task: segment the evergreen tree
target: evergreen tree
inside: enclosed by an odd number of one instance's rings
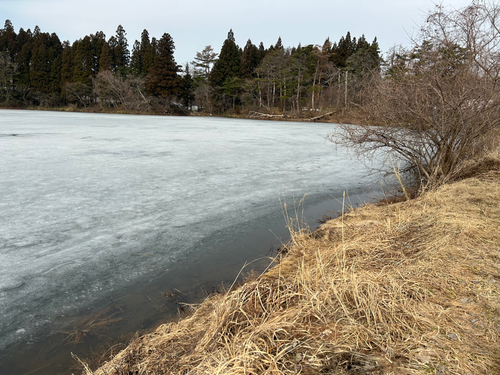
[[[101,31],[99,31],[94,34],[90,34],[90,46],[92,58],[91,67],[92,77],[94,77],[99,73],[100,69],[100,65],[101,55],[105,44],[107,44],[105,34]]]
[[[118,63],[117,54],[118,46],[118,42],[115,36],[109,37],[108,44],[110,52],[110,69],[113,73],[118,71]]]
[[[18,73],[15,78],[16,86],[22,85],[30,88],[30,63],[32,52],[33,46],[35,42],[32,33],[29,28],[25,33],[22,28],[19,33],[18,40],[23,42],[21,46],[20,45],[20,50],[15,59],[18,69]]]
[[[332,52],[332,44],[330,41],[329,36],[325,41],[321,49],[323,55],[328,56],[330,56]]]
[[[242,90],[242,81],[240,78],[233,76],[229,77],[227,77],[223,84],[223,86],[224,94],[228,96],[232,99],[232,107],[234,113],[235,109],[236,101]]]
[[[113,54],[111,49],[108,43],[104,41],[102,48],[99,60],[99,72],[101,72],[112,69],[113,59]]]
[[[178,74],[180,66],[176,64],[173,53],[175,48],[173,38],[166,32],[158,42],[156,55],[153,63],[146,78],[146,88],[149,93],[160,98],[171,98],[178,95],[180,83],[181,80]]]
[[[158,42],[156,38],[154,37],[152,37],[151,41],[152,51],[153,49],[153,53],[155,56],[158,52]]]
[[[282,41],[281,37],[279,37],[276,44],[275,43],[274,49],[283,49]]]
[[[127,42],[125,29],[120,24],[116,31],[116,46],[114,50],[115,58],[116,69],[123,77],[127,74],[130,61],[130,53],[128,47],[128,42]]]
[[[262,60],[266,56],[266,52],[267,52],[264,46],[263,42],[260,42],[259,47],[259,58],[261,62]]]
[[[130,70],[132,74],[136,76],[140,76],[142,74],[143,68],[143,57],[140,50],[141,44],[137,39],[134,43],[132,50],[131,60],[130,65]]]
[[[191,63],[197,68],[199,68],[199,75],[205,79],[209,79],[210,75],[211,68],[216,61],[218,54],[214,52],[212,47],[208,44],[201,52],[197,52],[193,62]]]
[[[73,73],[72,82],[76,82],[90,85],[91,81],[92,73],[92,64],[93,56],[92,54],[90,36],[85,36],[84,38],[78,41],[73,44]]]
[[[347,32],[346,36],[341,38],[338,43],[333,45],[332,50],[332,54],[331,61],[339,68],[345,68],[347,65],[347,59],[355,52],[356,46],[351,37],[350,32]]]
[[[18,33],[16,42],[17,40],[15,51],[16,56],[18,54],[21,49],[28,41],[31,36],[30,33],[29,33],[22,28],[20,28]]]
[[[255,69],[256,69],[262,60],[260,52],[258,48],[252,43],[250,39],[249,39],[246,44],[242,54],[241,61],[241,74],[240,74],[242,78],[250,78],[254,76]]]
[[[380,71],[380,65],[382,60],[380,56],[377,39],[375,38],[372,44],[367,42],[363,35],[358,42],[355,52],[347,59],[346,64],[349,71],[360,78],[364,78],[368,74]]]
[[[67,40],[62,45],[63,51],[62,49],[61,75],[61,90],[64,98],[65,94],[65,87],[66,83],[71,82],[73,78],[74,62],[74,57],[72,53],[72,47]]]
[[[17,52],[17,36],[11,21],[8,18],[5,22],[4,27],[0,32],[0,51],[8,51],[11,59],[14,59],[15,55]]]
[[[145,28],[141,34],[140,52],[142,59],[142,68],[141,75],[146,76],[149,72],[149,70],[152,65],[154,61],[155,53],[155,49],[153,45],[150,41],[149,34]]]
[[[214,87],[222,87],[227,78],[235,77],[239,77],[241,69],[241,60],[238,46],[235,44],[234,33],[230,29],[228,36],[223,45],[218,59],[213,68],[210,75],[210,84]]]
[[[61,44],[59,39],[55,33],[51,34],[41,32],[38,26],[35,30],[34,39],[30,61],[30,85],[36,90],[41,93],[59,95],[60,86],[61,68],[62,61],[60,57],[62,50]]]
[[[38,25],[36,25],[33,31],[33,36],[34,38],[38,38],[41,32],[41,30]]]
[[[189,65],[187,62],[185,68],[185,73],[181,80],[180,88],[179,93],[179,97],[186,109],[189,109],[194,101],[195,97],[194,92],[194,84],[193,79],[190,73]]]
[[[136,76],[146,76],[149,72],[149,70],[154,60],[155,51],[150,41],[148,32],[145,28],[141,34],[141,40],[140,42],[136,40],[133,47],[133,51],[131,60],[130,65],[131,72]]]
[[[62,59],[62,52],[58,53],[52,62],[50,71],[49,76],[50,83],[50,87],[49,91],[53,94],[57,95],[58,101],[61,97],[61,93]]]

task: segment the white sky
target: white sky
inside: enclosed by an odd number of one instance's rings
[[[335,42],[349,30],[354,37],[364,34],[370,43],[376,35],[383,53],[396,44],[409,44],[409,37],[422,22],[425,14],[435,6],[433,0],[239,0],[190,0],[185,2],[166,0],[0,0],[0,28],[6,19],[10,19],[17,33],[20,27],[31,30],[38,24],[42,32],[55,32],[62,41],[67,40],[71,42],[84,36],[102,30],[108,38],[114,34],[119,23],[125,28],[130,50],[143,29],[147,29],[151,37],[160,38],[163,33],[168,32],[174,40],[176,48],[175,59],[180,64],[192,61],[197,51],[201,51],[207,45],[211,45],[218,52],[227,36],[229,29],[233,29],[237,44],[243,48],[249,38],[257,45],[262,41],[267,48],[281,36],[284,47],[313,44],[322,44],[327,37]],[[472,0],[447,0],[443,4],[459,9],[469,4]]]

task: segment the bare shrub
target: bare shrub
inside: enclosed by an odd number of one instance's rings
[[[65,86],[65,95],[67,100],[73,103],[81,104],[85,109],[92,101],[92,89],[89,85],[82,83],[78,82],[72,83],[68,82]]]
[[[404,162],[404,171],[411,172],[420,191],[435,188],[460,175],[463,169],[470,161],[482,156],[494,144],[498,145],[498,139],[492,139],[500,122],[500,88],[498,84],[500,77],[500,8],[499,4],[481,1],[459,10],[448,10],[439,5],[429,14],[411,48],[400,48],[391,52],[387,68],[382,75],[376,77],[365,93],[366,99],[363,109],[365,122],[360,126],[342,125],[338,131],[329,136],[331,141],[353,147],[359,155],[366,156],[383,155],[387,172],[391,172],[394,159]]]
[[[123,78],[120,76],[113,74],[111,71],[108,70],[98,73],[94,81],[94,92],[99,98],[101,105],[114,106],[122,106],[127,109],[147,109],[149,106],[149,101],[145,94],[144,83],[143,79],[135,77],[131,78]]]
[[[200,104],[202,108],[207,110],[211,114],[214,110],[214,103],[213,96],[214,92],[213,88],[209,85],[205,83],[202,83],[201,85],[196,88],[195,93],[196,102]]]

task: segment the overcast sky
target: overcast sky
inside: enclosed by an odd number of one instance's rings
[[[43,32],[55,32],[62,41],[67,40],[71,42],[102,29],[108,38],[114,34],[119,23],[126,29],[130,50],[144,28],[149,31],[150,36],[160,38],[163,33],[168,32],[174,40],[176,48],[175,57],[178,64],[192,61],[197,51],[201,51],[207,45],[211,45],[218,53],[231,27],[238,45],[243,48],[249,38],[256,46],[262,41],[266,47],[275,43],[280,35],[284,46],[322,44],[327,37],[332,41],[336,41],[348,31],[355,37],[364,34],[370,43],[376,35],[383,53],[396,44],[409,44],[409,37],[422,22],[427,11],[433,9],[435,2],[428,0],[247,0],[192,0],[186,1],[148,0],[0,0],[0,28],[6,19],[11,20],[17,33],[20,28],[33,29],[37,24]],[[443,3],[454,8],[460,8],[469,4],[472,0],[450,0]]]

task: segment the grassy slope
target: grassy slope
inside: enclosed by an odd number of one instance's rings
[[[210,297],[188,317],[176,323],[162,325],[153,333],[137,339],[93,374],[319,374],[489,374],[500,373],[500,261],[500,161],[489,162],[489,171],[443,187],[414,200],[380,206],[368,205],[326,223],[316,233],[295,232],[287,255],[268,273],[225,294]]]

